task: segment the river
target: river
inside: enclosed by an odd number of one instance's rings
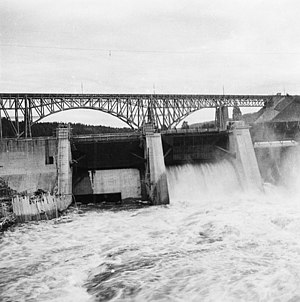
[[[297,172],[299,161],[289,162],[288,174],[289,187],[264,185],[265,193],[244,192],[230,163],[225,161],[220,163],[197,166],[188,165],[168,169],[168,178],[171,201],[170,205],[127,210],[112,211],[93,208],[77,213],[72,213],[65,219],[23,224],[4,233],[0,238],[0,301],[176,301],[286,301],[293,302],[300,301],[300,208]]]

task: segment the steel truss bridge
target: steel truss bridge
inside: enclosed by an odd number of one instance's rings
[[[126,123],[133,128],[139,128],[146,122],[152,121],[159,129],[169,129],[177,124],[190,114],[200,109],[207,108],[232,107],[236,106],[241,107],[262,107],[274,97],[270,95],[179,95],[157,94],[153,95],[149,94],[55,94],[9,93],[0,93],[0,117],[6,117],[11,123],[13,130],[17,137],[24,136],[31,136],[31,126],[46,117],[55,113],[72,109],[89,109],[98,110],[115,116]],[[22,121],[25,123],[24,130],[20,131],[19,123]]]

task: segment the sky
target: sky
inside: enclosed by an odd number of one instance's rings
[[[31,0],[0,0],[0,92],[74,93],[126,93],[211,94],[257,94],[274,94],[279,93],[300,94],[300,0],[163,0]],[[64,120],[115,126],[126,126],[124,123],[106,114],[89,110],[73,110],[51,116],[47,120]],[[213,111],[201,110],[189,116],[188,121],[193,122],[213,119]]]

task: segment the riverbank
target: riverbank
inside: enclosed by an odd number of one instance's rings
[[[6,230],[11,226],[15,225],[17,221],[16,222],[16,218],[14,214],[15,213],[10,212],[5,215],[4,217],[1,212],[0,217],[0,232],[2,232]],[[2,209],[3,205],[1,202],[1,207]]]
[[[7,230],[7,228],[15,224],[16,222],[16,217],[13,212],[12,201],[14,194],[16,194],[16,191],[12,190],[5,181],[4,179],[0,178],[0,232]]]

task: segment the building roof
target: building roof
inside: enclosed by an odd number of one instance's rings
[[[300,121],[300,97],[294,97],[292,101],[288,102],[290,103],[285,107],[273,118],[271,122],[285,122]]]
[[[277,97],[276,95],[273,99],[271,104],[265,108],[262,109],[262,114],[256,119],[255,123],[276,122],[283,122],[300,121],[300,96],[293,96]]]

